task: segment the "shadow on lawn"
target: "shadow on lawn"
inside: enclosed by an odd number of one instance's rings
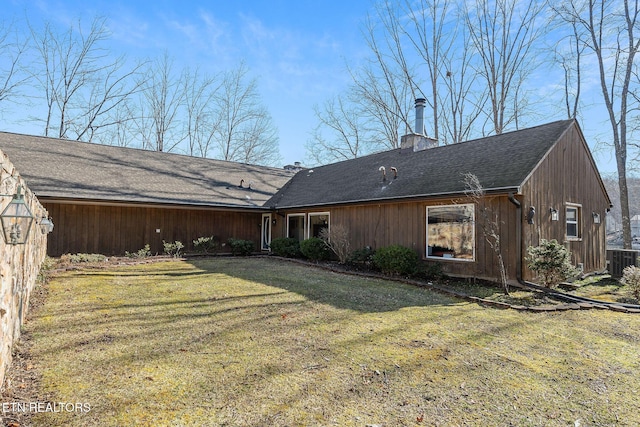
[[[457,304],[459,300],[422,288],[390,280],[358,277],[326,270],[310,265],[304,265],[278,259],[258,258],[217,259],[213,258],[186,261],[197,268],[215,274],[222,274],[283,289],[300,295],[310,300],[343,309],[347,309],[363,312],[376,312],[393,311],[408,307]]]

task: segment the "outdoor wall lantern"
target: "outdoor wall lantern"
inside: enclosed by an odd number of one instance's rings
[[[595,224],[599,224],[601,222],[600,219],[600,214],[595,212],[592,213],[593,220]]]
[[[550,207],[551,220],[554,221],[558,221],[559,217],[558,212],[558,210],[552,207],[551,209]]]
[[[529,224],[534,224],[535,211],[535,207],[531,206],[529,209],[529,210],[526,217],[528,225]]]
[[[19,185],[17,191],[12,200],[0,215],[0,219],[5,242],[12,245],[23,244],[26,242],[34,217],[25,202],[24,197],[21,192],[22,188]],[[11,195],[2,195],[6,197]]]
[[[43,217],[39,224],[42,232],[43,234],[47,234],[52,232],[54,228],[54,225],[50,218],[46,217]]]

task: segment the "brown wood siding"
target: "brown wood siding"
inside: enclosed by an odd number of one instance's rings
[[[482,201],[476,212],[475,242],[476,250],[474,261],[467,261],[426,258],[426,207],[432,206],[470,203],[463,198],[381,203],[353,205],[310,210],[301,209],[281,211],[276,215],[278,224],[274,231],[273,237],[284,237],[284,231],[286,214],[324,212],[330,212],[330,225],[344,224],[349,230],[351,250],[356,250],[369,246],[375,249],[395,244],[403,245],[416,251],[427,264],[439,262],[448,274],[459,276],[497,279],[500,275],[495,251],[486,243],[479,221],[478,209],[489,208],[492,218],[496,213],[502,240],[502,251],[508,276],[515,281],[517,260],[515,223],[516,209],[506,195],[490,197]]]
[[[225,211],[198,209],[158,208],[148,207],[59,204],[42,200],[42,204],[49,212],[55,226],[48,239],[48,256],[59,256],[66,253],[100,253],[106,255],[122,255],[126,251],[134,253],[149,243],[152,253],[163,253],[163,240],[169,242],[180,240],[187,249],[192,249],[194,238],[216,235],[223,243],[229,238],[252,240],[259,249],[261,213]],[[156,229],[160,229],[160,233],[156,233]]]
[[[523,199],[523,211],[525,215],[531,205],[536,208],[535,225],[523,223],[523,250],[530,246],[538,245],[542,239],[550,240],[554,239],[563,243],[571,251],[574,265],[583,264],[585,272],[603,271],[606,267],[606,242],[605,217],[609,202],[604,191],[598,174],[591,160],[581,133],[577,127],[572,127],[558,142],[525,184],[522,189]],[[566,212],[567,202],[581,205],[580,240],[566,240]],[[558,221],[552,221],[550,210],[552,207],[558,210]],[[523,273],[525,280],[535,279],[525,266]],[[601,224],[595,224],[592,216],[594,212],[600,214]]]

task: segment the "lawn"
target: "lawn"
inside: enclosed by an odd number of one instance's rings
[[[398,282],[350,276],[272,258],[215,258],[71,271],[57,275],[47,284],[45,303],[34,311],[24,330],[30,370],[37,373],[37,401],[80,403],[90,410],[38,414],[27,419],[33,426],[405,426],[631,426],[640,423],[640,315],[594,310],[535,313],[489,308]]]

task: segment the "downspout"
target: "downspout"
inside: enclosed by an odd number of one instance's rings
[[[516,267],[516,277],[517,281],[521,284],[526,284],[522,278],[522,210],[521,203],[515,198],[513,193],[509,193],[508,197],[511,203],[513,203],[516,207],[516,253],[517,260]]]

